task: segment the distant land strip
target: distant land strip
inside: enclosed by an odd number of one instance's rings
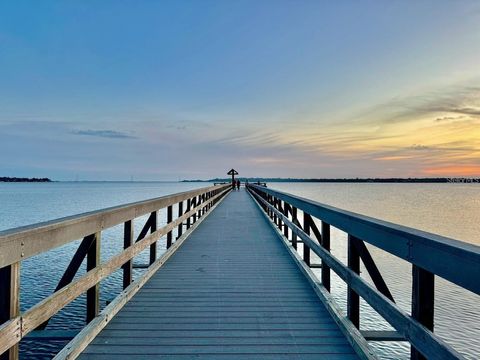
[[[52,180],[48,178],[33,178],[15,177],[0,177],[0,182],[52,182]]]
[[[458,178],[460,177],[452,178],[443,177],[439,178],[311,178],[307,179],[303,178],[253,178],[237,177],[242,183],[247,181],[252,183],[259,182],[294,182],[301,183],[299,182],[308,183],[457,183],[461,182],[468,183],[480,183],[480,178]],[[182,180],[182,182],[230,182],[232,178],[214,178],[216,179],[202,180]]]

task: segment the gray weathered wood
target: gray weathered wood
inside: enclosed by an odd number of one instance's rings
[[[87,290],[86,299],[86,322],[89,322],[98,315],[100,307],[99,298],[100,285],[98,281],[96,284],[91,287]],[[101,238],[101,233],[99,232],[94,235],[94,239],[87,254],[87,272],[93,270],[99,266],[100,264]]]
[[[155,261],[157,257],[157,242],[155,241],[150,245],[149,254],[149,264],[153,264]],[[158,213],[157,211],[153,211],[151,217],[152,215],[152,220],[150,229],[150,233],[154,233],[157,229],[157,225]]]
[[[87,296],[88,308],[88,316],[90,320],[98,310],[98,305],[97,298],[98,291],[94,291],[100,281],[111,274],[120,267],[168,232],[180,224],[189,217],[193,216],[200,207],[198,206],[185,214],[180,218],[140,240],[103,264],[93,267],[95,263],[99,263],[98,255],[99,249],[92,250],[90,257],[87,274],[72,282],[23,313],[0,325],[0,354],[11,348],[15,349],[18,342],[32,331],[59,311],[65,306],[90,288],[90,296]],[[214,201],[222,196],[231,189],[228,187],[216,187],[218,193],[210,200]],[[14,264],[15,267],[20,265]],[[151,226],[152,222],[148,225]]]
[[[218,185],[165,196],[149,200],[132,203],[67,217],[55,220],[7,230],[0,232],[0,268],[30,257],[94,233],[157,210],[215,189],[225,190],[230,187],[226,185]]]
[[[359,296],[351,286],[347,282],[347,315],[349,319],[353,324],[356,328],[360,329],[360,300]],[[348,249],[348,253],[347,260],[349,269],[355,273],[360,275],[360,257],[359,253],[353,243],[357,240],[352,236],[348,234],[348,243],[347,245]]]
[[[358,253],[369,275],[376,287],[379,291],[393,302],[395,301],[387,285],[382,276],[371,255],[369,251],[363,241],[352,236],[349,240],[350,240]]]
[[[10,332],[10,336],[15,336],[19,328],[18,320],[14,319],[19,315],[20,309],[19,301],[20,291],[20,263],[15,263],[0,269],[0,325],[5,323],[5,327],[0,332],[0,360],[18,360],[19,352],[18,344],[13,343],[7,339],[3,339],[2,333]]]
[[[354,351],[338,327],[269,225],[261,216],[261,212],[246,192],[241,190],[232,192],[196,230],[168,261],[117,314],[88,346],[80,357],[133,354],[140,356],[145,353],[154,356],[187,356],[196,357],[206,354],[211,358],[221,355],[234,359],[248,353],[251,358],[261,359],[282,353],[297,357],[316,355],[316,357],[339,355],[339,359],[355,358]]]
[[[183,214],[183,201],[178,203],[178,217],[181,217]],[[183,228],[183,224],[180,224],[177,229],[177,239],[181,237],[182,236]]]
[[[54,360],[71,360],[76,358],[125,305],[147,282],[167,261],[177,250],[206,217],[195,224],[158,259],[146,271],[143,275],[126,289],[117,297],[102,311],[100,315],[93,320],[71,341],[55,356]],[[174,229],[178,222],[183,220],[178,218],[177,221],[167,225],[164,232],[165,234]],[[186,213],[183,218],[191,217],[197,211],[194,207],[191,211]],[[220,198],[224,192],[230,191],[229,187],[216,195],[213,199]],[[144,242],[148,241],[148,237],[142,241]],[[132,247],[139,246],[142,244],[136,244]],[[153,233],[150,237],[156,236]]]
[[[130,220],[124,223],[124,249],[128,249],[129,247],[133,245],[134,233],[133,221]],[[133,262],[132,260],[128,260],[122,267],[123,271],[123,289],[127,288],[131,284],[132,280]]]
[[[404,337],[396,331],[380,330],[362,330],[361,333],[366,340],[373,341],[406,341]]]
[[[310,230],[311,218],[308,214],[304,212],[303,219],[303,231],[308,235],[310,235]],[[308,245],[309,244],[303,243],[303,258],[305,263],[309,266],[310,264],[310,249]]]
[[[59,290],[67,285],[72,282],[81,265],[83,261],[86,257],[90,248],[95,240],[95,233],[84,238],[77,249],[68,266],[54,291],[55,292]],[[48,324],[49,320],[47,320],[36,329],[41,330],[45,329]]]
[[[435,289],[434,282],[434,274],[431,273],[417,266],[413,265],[412,268],[412,317],[431,331],[434,329],[434,293]],[[426,360],[426,357],[419,352],[416,348],[412,346],[411,351],[411,360]]]
[[[277,234],[300,270],[306,277],[309,283],[332,317],[335,322],[354,349],[357,354],[361,359],[368,360],[378,359],[377,358],[365,339],[357,328],[349,321],[335,302],[330,293],[324,288],[323,284],[319,283],[317,278],[310,267],[304,262],[302,258],[280,231],[277,231]],[[265,212],[264,216],[268,217]],[[258,201],[256,205],[260,205]]]
[[[322,221],[321,224],[321,232],[322,240],[321,245],[325,250],[326,251],[330,252],[330,225],[324,221]],[[330,273],[330,269],[328,265],[323,263],[323,261],[322,260],[321,280],[323,285],[327,291],[330,291],[330,285],[331,287],[330,279],[331,281]]]
[[[333,256],[319,245],[316,241],[312,240],[305,232],[287,219],[283,219],[288,225],[322,260],[327,265],[360,296],[364,299],[404,337],[418,350],[424,355],[431,358],[454,359],[462,358],[462,355],[438,337],[431,332],[424,326],[415,320],[403,310],[379,292],[358,275],[347,267],[339,260]],[[272,206],[268,204],[271,210],[282,216],[284,216]],[[263,199],[254,192],[252,192],[256,199],[263,202]]]
[[[255,190],[278,197],[292,205],[329,224],[381,249],[410,262],[428,271],[475,293],[480,295],[480,283],[475,274],[480,274],[480,246],[459,241],[434,234],[376,219],[337,208],[293,195],[268,188],[253,185],[249,185]]]

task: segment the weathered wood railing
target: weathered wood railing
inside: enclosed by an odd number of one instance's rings
[[[357,337],[362,335],[369,340],[407,340],[411,345],[411,359],[452,359],[463,358],[460,354],[433,333],[434,307],[434,277],[439,276],[476,294],[480,294],[480,247],[406,227],[382,221],[329,206],[296,196],[257,185],[249,185],[248,189],[285,238],[290,241],[296,257],[304,263],[300,266],[310,266],[310,252],[313,251],[321,260],[321,275],[321,293],[326,294],[324,298],[331,302],[330,289],[330,273],[332,269],[347,285],[347,324],[342,316],[337,316],[337,320],[344,323],[343,329],[354,332]],[[382,276],[364,242],[374,246],[407,261],[412,264],[412,306],[410,315],[397,306]],[[360,306],[359,297],[361,297],[397,331],[390,334],[384,331],[359,332],[360,326]],[[331,226],[348,233],[348,243],[347,266],[330,253],[330,234]],[[375,286],[368,284],[360,275],[360,259],[364,264]],[[297,244],[300,240],[303,244],[303,261],[297,252]],[[313,218],[319,219],[321,225],[319,230]]]
[[[86,323],[93,321],[99,313],[99,283],[119,268],[123,268],[123,283],[124,293],[138,282],[132,282],[132,259],[148,247],[150,252],[150,268],[163,259],[157,259],[157,241],[165,234],[167,250],[173,243],[173,232],[176,227],[177,239],[181,239],[184,225],[188,229],[231,189],[230,184],[208,187],[78,215],[20,228],[0,232],[0,360],[18,360],[18,345],[21,339],[34,330],[45,328],[50,318],[83,293],[87,292]],[[54,293],[24,312],[20,314],[20,290],[19,283],[21,262],[28,258],[81,238],[83,239],[60,281]],[[101,231],[124,223],[124,250],[104,263],[100,262]],[[150,214],[142,230],[134,242],[133,219]],[[158,211],[167,208],[167,225],[161,228],[157,228]],[[86,257],[87,273],[75,280],[74,277]],[[173,218],[173,205],[178,208],[178,217]],[[186,202],[186,210],[182,207]]]

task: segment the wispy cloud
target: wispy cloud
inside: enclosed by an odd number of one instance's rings
[[[373,124],[380,125],[384,124],[401,123],[416,121],[422,118],[430,117],[435,122],[440,122],[456,120],[468,118],[476,118],[480,117],[480,86],[456,85],[450,87],[433,90],[411,96],[397,97],[370,107],[357,115],[352,119],[347,120],[351,124]],[[479,82],[479,79],[475,79],[474,82]]]
[[[135,139],[138,137],[123,132],[112,130],[93,130],[90,129],[86,130],[74,130],[70,133],[77,135],[89,136],[106,138],[117,139]]]
[[[464,116],[443,116],[445,117],[440,117],[435,119],[435,122],[439,122],[452,121],[459,120],[464,118]]]

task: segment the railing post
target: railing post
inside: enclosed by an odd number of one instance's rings
[[[303,258],[305,262],[309,267],[310,265],[310,249],[304,240],[303,245]],[[308,235],[310,235],[310,221],[308,216],[304,216],[307,214],[304,211],[303,222],[303,231]]]
[[[321,245],[326,251],[330,252],[330,225],[322,220],[321,225],[321,230],[322,240]],[[327,266],[323,260],[322,262],[321,273],[321,277],[322,283],[326,290],[330,292],[331,288],[330,277],[330,269],[328,265]]]
[[[266,201],[268,201],[268,197],[266,193],[262,192],[259,191],[253,188],[252,187],[251,191],[256,193],[257,194]],[[264,210],[269,217],[270,214],[270,210],[266,204],[262,203],[262,206]]]
[[[292,232],[292,245],[295,250],[297,250],[297,235]],[[295,221],[294,221],[297,217],[297,208],[292,206],[292,222],[295,223]]]
[[[277,209],[281,212],[279,213],[283,213],[282,201],[283,200],[279,199],[277,201]],[[278,227],[281,232],[283,231],[283,222],[281,217],[279,215],[278,218]]]
[[[134,229],[133,225],[132,220],[130,220],[124,223],[124,249],[128,248],[133,244],[134,234]],[[132,280],[132,259],[128,260],[122,267],[123,271],[123,289],[127,288],[131,284]]]
[[[20,296],[20,262],[15,263],[0,269],[0,325],[9,320],[16,317],[20,314],[19,300]],[[0,360],[18,360],[19,356],[19,345],[17,344],[1,355],[0,353]]]
[[[198,195],[198,201],[197,206],[201,205],[202,204],[202,200],[200,195]],[[199,208],[197,212],[198,219],[200,219],[202,214],[201,213],[201,208]]]
[[[171,205],[170,204],[167,208],[167,225],[170,224],[173,220],[173,206]],[[172,234],[173,230],[171,230],[167,233],[167,237],[166,248],[168,249],[171,247],[172,243]]]
[[[283,213],[288,220],[288,210],[290,207],[291,206],[284,201]],[[286,225],[288,224],[284,222],[284,230],[283,228],[285,238],[288,240],[289,234],[289,227]]]
[[[157,243],[155,240],[150,246],[150,250],[149,265],[153,264],[156,260],[157,254]],[[152,217],[152,221],[150,229],[150,233],[154,233],[157,229],[157,211],[153,211],[151,215]]]
[[[433,332],[434,326],[434,274],[415,265],[412,265],[412,274],[413,278],[412,285],[412,317]],[[411,349],[411,360],[422,360],[427,359],[421,353],[412,346]]]
[[[278,228],[278,223],[277,216],[276,212],[273,212],[273,217],[275,225],[277,225]],[[272,203],[273,206],[276,210],[277,206],[277,199],[274,197],[273,196]]]
[[[359,296],[347,283],[347,315],[351,322],[358,328],[360,327],[360,307]],[[348,237],[348,266],[351,270],[357,274],[360,274],[360,256],[354,244],[355,238],[349,234]]]
[[[197,205],[197,197],[195,196],[192,200],[192,208],[195,208]],[[197,212],[194,212],[192,222],[193,220],[193,225],[196,221],[197,217]]]
[[[98,315],[99,311],[99,292],[100,284],[98,281],[94,286],[87,290],[86,301],[86,322],[88,323],[92,320]],[[100,255],[101,235],[101,231],[94,234],[95,238],[87,254],[87,272],[96,268],[100,263]]]
[[[273,206],[274,206],[273,196],[271,195],[267,195],[268,201],[269,204]],[[270,212],[269,214],[271,219],[274,220],[274,224],[275,223],[274,212],[273,210],[269,208],[269,212]]]
[[[187,213],[190,212],[191,208],[191,199],[189,199],[191,198],[187,199],[187,207],[186,211]],[[186,221],[186,225],[187,229],[189,229],[191,225],[191,217],[189,216]]]
[[[177,239],[180,238],[183,232],[183,222],[182,222],[178,225],[177,230]],[[180,218],[183,214],[183,201],[180,201],[178,204],[178,217]]]

